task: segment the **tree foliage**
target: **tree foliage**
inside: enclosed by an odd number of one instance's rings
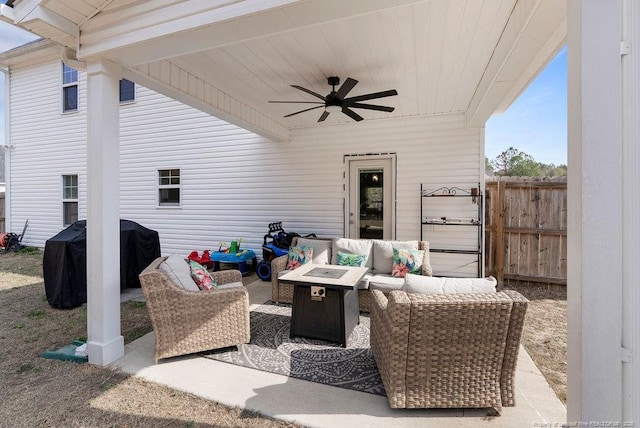
[[[510,147],[491,160],[485,157],[485,172],[488,174],[494,174],[500,176],[517,176],[540,177],[563,176],[567,176],[567,166],[563,164],[559,165],[551,164],[546,164],[538,162],[532,156],[513,147]]]

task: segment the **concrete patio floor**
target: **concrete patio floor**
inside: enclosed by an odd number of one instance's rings
[[[195,356],[179,357],[161,361],[157,366],[153,363],[154,333],[149,334],[127,345],[125,356],[110,366],[128,373],[182,391],[231,406],[257,411],[265,415],[311,427],[335,427],[340,426],[363,427],[473,427],[481,426],[500,427],[531,427],[566,422],[566,408],[557,397],[524,349],[520,350],[516,378],[516,406],[503,408],[501,417],[487,417],[487,410],[413,409],[391,409],[385,397],[300,380]],[[251,308],[270,300],[271,284],[258,280],[248,285]],[[139,297],[134,293],[122,299]]]

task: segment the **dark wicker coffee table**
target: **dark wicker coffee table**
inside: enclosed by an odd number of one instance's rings
[[[348,337],[359,322],[359,311],[357,286],[369,268],[328,265],[319,265],[308,263],[282,276],[279,280],[293,283],[294,289],[290,334],[292,338],[297,336],[323,340],[337,343],[346,348]]]

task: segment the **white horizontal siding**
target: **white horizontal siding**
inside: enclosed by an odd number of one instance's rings
[[[217,249],[219,243],[243,238],[243,246],[254,249],[260,257],[262,240],[269,222],[282,221],[286,230],[303,234],[315,233],[319,236],[343,236],[345,155],[394,152],[397,156],[396,239],[418,239],[420,235],[420,182],[436,188],[441,186],[476,187],[480,177],[482,159],[481,130],[464,129],[464,115],[454,115],[374,121],[292,130],[290,143],[275,143],[139,86],[136,103],[121,106],[120,183],[120,217],[136,221],[159,232],[163,253],[187,253],[192,250]],[[12,154],[13,230],[29,218],[30,224],[24,243],[43,247],[45,240],[62,230],[60,175],[76,173],[80,176],[80,217],[86,216],[86,111],[84,74],[80,73],[80,114],[60,115],[60,93],[59,62],[14,71],[12,78],[12,137],[15,148]],[[181,208],[157,207],[157,169],[179,168],[181,172]],[[470,246],[470,237],[453,235],[453,243]],[[453,210],[448,216],[467,216],[465,212]]]
[[[420,184],[425,182],[432,191],[443,186],[450,187],[454,186],[468,190],[477,186],[480,179],[480,160],[484,157],[480,129],[466,130],[463,125],[463,115],[443,115],[428,117],[354,123],[346,125],[292,132],[292,145],[303,147],[307,157],[299,160],[314,169],[316,152],[335,153],[337,158],[345,154],[354,154],[394,152],[397,156],[396,239],[420,239]],[[433,247],[472,250],[477,248],[477,229],[472,227],[461,229],[425,227],[423,238],[433,242]],[[437,254],[434,258],[434,272],[439,275],[476,276],[477,264],[469,264],[476,256]],[[439,208],[430,211],[434,216],[467,217],[477,217],[477,206],[470,203],[444,208],[442,215]],[[337,207],[333,222],[343,224],[343,212]],[[339,198],[334,202],[341,207],[343,198]]]
[[[23,242],[28,245],[44,246],[44,241],[62,229],[62,174],[77,174],[79,178],[79,200],[86,201],[86,113],[86,89],[84,73],[79,75],[79,108],[77,113],[62,113],[61,62],[55,61],[23,68],[11,69],[11,143],[13,147],[11,155],[11,224],[7,229],[17,233],[21,232],[25,221],[30,220]],[[80,215],[84,216],[85,205],[81,204]]]
[[[292,144],[273,143],[249,132],[173,101],[140,87],[136,104],[122,108],[121,142],[121,210],[124,217],[138,220],[147,226],[160,231],[164,252],[184,252],[196,249],[217,248],[220,241],[228,242],[243,237],[244,245],[261,253],[260,248],[269,222],[283,221],[285,229],[305,234],[313,232],[323,236],[334,236],[342,233],[342,154],[321,153],[314,157],[319,166],[314,173],[302,160],[308,155],[303,148]],[[157,168],[181,168],[182,204],[180,208],[157,208]],[[335,164],[336,172],[329,175],[321,165]]]

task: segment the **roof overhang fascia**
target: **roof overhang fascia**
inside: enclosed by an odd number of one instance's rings
[[[566,10],[566,3],[555,0],[532,0],[517,2],[507,24],[472,98],[467,111],[467,127],[473,128],[482,127],[492,114],[506,110],[509,106],[562,47],[565,42],[567,33]],[[531,52],[538,52],[535,56],[530,55]],[[552,34],[549,38],[541,35]]]
[[[52,41],[45,39],[40,39],[26,44],[0,54],[0,65],[21,67],[26,66],[55,58],[60,58],[60,45]]]
[[[16,3],[13,8],[3,5],[0,11],[3,20],[10,23],[21,27],[44,38],[52,40],[64,46],[75,48],[77,45],[79,37],[79,27],[72,21],[52,11],[46,7],[47,0],[23,0]]]
[[[82,58],[96,55],[110,57],[126,66],[137,65],[228,45],[252,39],[299,29],[386,9],[420,2],[425,0],[325,0],[321,3],[304,0],[245,0],[217,7],[207,1],[187,2],[145,12],[138,11],[133,19],[124,19],[126,15],[111,14],[97,15],[82,26],[80,45],[77,57]],[[166,16],[180,16],[169,21]]]
[[[0,4],[0,20],[1,20],[10,24],[15,25],[14,16],[14,12],[13,8],[10,7],[5,4]]]

